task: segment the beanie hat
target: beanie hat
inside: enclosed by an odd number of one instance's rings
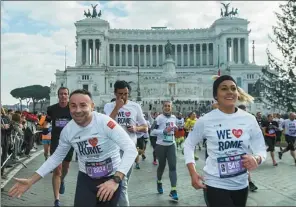
[[[213,86],[213,96],[215,100],[217,96],[217,90],[220,84],[224,81],[228,80],[233,81],[237,86],[236,82],[231,76],[227,75],[223,75],[221,76],[214,81]]]

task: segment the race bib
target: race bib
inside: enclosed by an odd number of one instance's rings
[[[219,172],[220,178],[225,178],[234,177],[243,174],[247,172],[247,169],[244,168],[242,164],[242,155],[245,155],[243,154],[241,155],[232,156],[226,157],[221,157],[217,159]]]
[[[174,140],[174,135],[164,135],[163,141],[166,142],[173,142]]]
[[[89,177],[98,179],[106,176],[113,172],[113,169],[112,160],[113,159],[109,158],[105,160],[100,162],[86,162],[85,164],[86,168],[86,172]]]
[[[69,121],[68,119],[57,119],[55,122],[55,126],[57,127],[61,127],[62,128],[66,126]]]
[[[275,130],[273,129],[271,129],[269,130],[268,131],[269,134],[274,134],[275,132]]]
[[[294,129],[289,129],[289,134],[292,136],[296,136],[296,130]]]

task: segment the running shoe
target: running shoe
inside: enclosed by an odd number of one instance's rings
[[[174,201],[178,201],[178,197],[177,192],[176,190],[172,190],[169,195]]]
[[[60,201],[59,200],[55,200],[54,205],[54,207],[60,207]]]
[[[249,182],[249,188],[251,192],[253,192],[257,190],[258,188],[253,182]]]
[[[145,161],[146,157],[143,153],[142,158],[143,161],[144,159]]]
[[[135,165],[136,169],[140,169],[140,167],[138,163],[136,163],[136,167]]]
[[[62,181],[60,187],[59,192],[60,194],[64,194],[65,190],[65,186],[64,181]]]
[[[278,152],[279,159],[281,160],[283,155],[283,153],[282,152]]]
[[[153,165],[158,165],[157,161],[155,161],[157,160],[153,161]]]
[[[163,194],[163,190],[162,183],[158,182],[157,183],[157,190],[159,194]]]

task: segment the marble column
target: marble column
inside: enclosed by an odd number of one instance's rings
[[[96,50],[95,39],[91,40],[93,41],[92,52],[92,65],[95,65],[96,63]]]
[[[194,66],[196,66],[196,44],[192,45],[194,46]]]
[[[89,39],[86,39],[86,65],[89,65],[90,62],[89,57],[89,51],[90,53],[89,48]]]
[[[239,64],[243,63],[241,61],[241,47],[240,42],[241,38],[237,38],[238,40],[238,64]]]
[[[184,46],[185,45],[181,44],[181,65],[183,68],[184,64]]]
[[[187,67],[191,66],[190,65],[190,44],[187,44]]]
[[[132,45],[132,67],[134,67],[134,45]]]
[[[119,44],[119,66],[122,67],[122,44]]]
[[[202,49],[203,45],[201,42],[200,47],[200,65],[202,68],[203,64],[203,60]]]

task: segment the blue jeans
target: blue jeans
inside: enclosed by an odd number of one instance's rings
[[[118,204],[118,206],[130,206],[129,202],[128,193],[128,185],[129,179],[131,175],[133,169],[133,165],[128,172],[127,174],[122,181],[122,185],[120,190],[120,194]],[[121,157],[123,156],[123,151],[120,151]]]

